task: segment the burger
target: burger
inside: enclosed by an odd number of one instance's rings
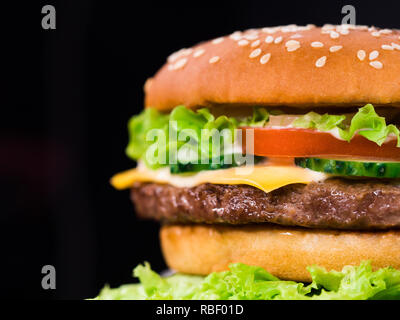
[[[304,26],[289,25],[237,32],[181,50],[169,56],[165,65],[145,83],[145,110],[129,119],[128,127],[130,140],[125,153],[137,163],[137,167],[115,175],[110,182],[117,189],[129,189],[138,217],[160,221],[160,238],[163,255],[173,275],[160,276],[146,263],[135,268],[134,274],[141,282],[114,288],[105,287],[99,295],[100,299],[400,299],[400,96],[400,31],[363,26],[346,25]]]

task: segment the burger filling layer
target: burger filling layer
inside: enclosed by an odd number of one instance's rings
[[[398,112],[392,109],[381,109],[384,116],[378,115],[373,106],[369,104],[361,108],[341,114],[311,112],[303,113],[253,108],[250,114],[227,113],[235,116],[218,115],[205,108],[194,111],[181,106],[174,108],[170,114],[163,114],[150,107],[129,121],[130,141],[126,151],[129,157],[139,162],[138,167],[114,176],[111,183],[118,189],[132,188],[132,198],[140,216],[169,222],[224,223],[232,224],[269,223],[317,228],[356,229],[381,229],[398,228],[400,224],[400,136],[398,126]]]
[[[131,198],[135,205],[137,214],[143,218],[149,218],[170,223],[207,223],[212,224],[221,223],[228,224],[269,223],[291,226],[299,226],[313,228],[319,228],[363,230],[396,228],[400,227],[400,186],[397,182],[374,179],[363,181],[353,179],[331,178],[322,182],[313,182],[307,185],[303,184],[291,184],[267,193],[254,187],[246,185],[218,185],[209,183],[189,188],[180,188],[166,184],[144,183],[136,183],[131,190]]]

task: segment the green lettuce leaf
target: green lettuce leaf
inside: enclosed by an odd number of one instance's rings
[[[200,163],[202,159],[210,159],[217,158],[224,153],[224,146],[228,143],[233,143],[235,136],[235,130],[238,124],[236,119],[220,116],[216,118],[206,108],[200,109],[195,112],[183,106],[176,106],[169,115],[163,114],[155,109],[150,108],[146,109],[140,114],[131,118],[128,125],[129,137],[129,143],[126,149],[127,156],[135,160],[143,160],[148,167],[155,169],[164,165],[180,163],[184,164],[189,163]],[[225,128],[225,132],[217,139],[216,133],[222,132]],[[164,140],[159,137],[164,136]]]
[[[375,111],[373,106],[371,104],[367,104],[367,105],[360,109],[353,117],[351,121],[350,127],[346,130],[340,130],[340,136],[345,140],[349,141],[353,138],[356,133],[376,143],[380,146],[385,141],[389,134],[395,134],[397,141],[397,146],[400,146],[399,134],[399,130],[396,126],[392,125],[386,125],[385,117],[380,117]]]
[[[264,108],[258,107],[254,107],[253,110],[253,115],[249,117],[242,119],[238,122],[238,126],[260,127],[263,127],[269,120],[269,112]]]
[[[341,115],[331,115],[327,114],[321,115],[314,112],[310,112],[305,115],[300,117],[293,121],[292,125],[295,127],[311,129],[316,129],[322,131],[329,131],[336,128],[338,131],[341,138],[349,142],[357,133],[367,139],[376,143],[381,146],[389,135],[392,134],[397,138],[397,147],[400,147],[400,132],[398,128],[392,124],[388,125],[387,126],[385,118],[380,116],[376,113],[374,107],[370,104],[368,104],[359,109],[357,113],[352,117],[350,125],[348,127],[343,123],[347,116]]]
[[[158,129],[162,131],[167,135],[168,133],[168,126],[169,116],[159,113],[156,109],[148,108],[143,111],[138,115],[131,118],[128,123],[129,143],[126,149],[126,154],[131,158],[135,160],[143,158],[145,153],[147,149],[153,142],[146,140],[146,136],[149,131],[153,129]]]
[[[305,115],[300,117],[293,121],[292,126],[297,127],[311,129],[316,129],[322,131],[328,131],[333,129],[336,127],[340,126],[343,121],[347,118],[343,115],[330,115],[326,114],[322,115],[314,112],[310,112]]]
[[[143,160],[148,167],[155,169],[165,165],[210,163],[212,159],[223,158],[225,147],[235,141],[235,130],[240,126],[262,127],[268,122],[269,114],[265,108],[254,108],[252,116],[240,119],[224,116],[214,117],[206,107],[195,111],[191,110],[181,105],[174,108],[170,114],[163,114],[153,108],[148,108],[138,115],[132,117],[128,122],[129,142],[125,153],[134,160]],[[200,164],[197,169],[201,170]],[[222,132],[220,136],[215,135]],[[164,135],[165,139],[159,137]]]
[[[225,300],[356,300],[379,299],[400,299],[400,271],[390,267],[373,271],[370,262],[366,261],[357,266],[346,266],[340,271],[327,271],[323,268],[316,266],[307,267],[313,281],[309,284],[297,282],[280,280],[261,268],[238,263],[231,264],[228,271],[212,273],[206,277],[178,274],[163,278],[150,269],[149,264],[141,265],[135,268],[134,275],[139,278],[140,284],[125,285],[111,290],[107,285],[95,299],[104,300],[114,300],[126,299],[130,300],[147,299],[162,299]]]

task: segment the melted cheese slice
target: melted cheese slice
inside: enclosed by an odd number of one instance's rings
[[[234,185],[243,184],[252,186],[262,190],[265,192],[269,192],[284,186],[296,183],[307,184],[314,181],[320,181],[328,178],[325,174],[294,166],[276,165],[266,165],[250,167],[241,167],[208,171],[202,171],[198,173],[189,175],[174,175],[170,174],[169,168],[165,168],[156,170],[151,170],[142,166],[114,175],[111,180],[111,184],[117,189],[124,189],[132,187],[134,182],[153,182],[163,184],[169,184],[178,187],[191,187],[205,183]]]

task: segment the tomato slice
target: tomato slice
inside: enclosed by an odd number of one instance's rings
[[[396,140],[389,141],[380,146],[373,142],[359,135],[357,135],[349,142],[338,139],[328,132],[321,132],[309,129],[293,128],[274,129],[272,128],[249,128],[243,127],[242,132],[243,150],[246,150],[246,129],[254,129],[254,154],[259,156],[274,157],[322,157],[335,159],[350,158],[354,160],[361,159],[367,160],[400,161],[400,148],[396,147]]]

